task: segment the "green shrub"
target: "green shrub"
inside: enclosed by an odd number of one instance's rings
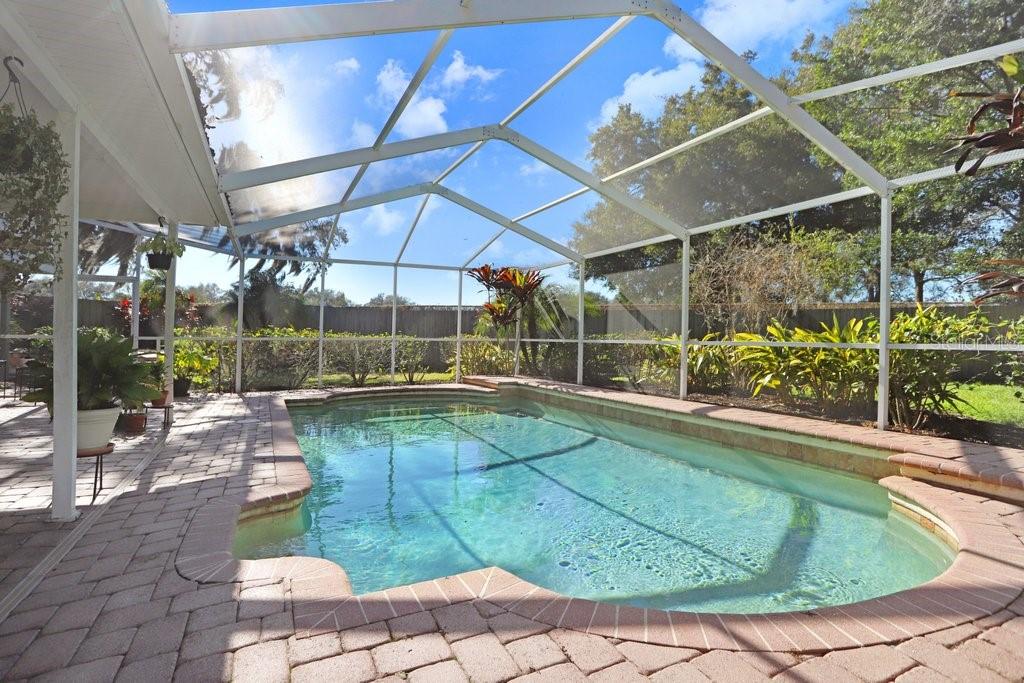
[[[365,385],[369,375],[390,370],[391,344],[390,334],[373,335],[333,332],[325,334],[324,359],[325,373],[340,373],[348,376],[352,386],[360,387]]]
[[[688,347],[688,390],[698,393],[706,393],[713,394],[726,392],[734,383],[734,355],[732,347],[709,345]],[[701,341],[716,341],[719,335],[712,333],[704,336]]]
[[[929,414],[950,412],[965,402],[957,396],[957,374],[962,362],[962,355],[954,352],[934,350],[890,350],[890,411],[893,422],[917,429],[925,423]],[[970,344],[984,341],[994,327],[980,309],[975,309],[965,316],[943,314],[934,307],[924,308],[919,305],[914,314],[901,313],[892,319],[890,339],[893,344]]]
[[[1014,396],[1024,402],[1024,353],[1006,353],[996,369],[997,376],[1008,386],[1014,388]],[[1024,344],[1024,317],[1007,323],[1004,341],[1008,344]]]
[[[515,357],[514,346],[510,343],[502,343],[486,336],[474,335],[464,335],[461,353],[462,371],[463,375],[498,375],[507,376],[513,373],[515,365]],[[450,341],[446,346],[450,372],[454,372],[456,365],[456,341]]]
[[[415,338],[401,337],[396,339],[396,373],[404,379],[407,384],[415,384],[423,379],[426,369],[424,363],[429,347],[429,342]]]
[[[289,327],[266,327],[246,332],[246,336],[258,338],[242,343],[242,357],[243,387],[247,390],[292,389],[301,388],[308,378],[316,375],[319,361],[319,331],[314,329],[296,329]],[[299,337],[299,340],[289,340],[288,337]]]
[[[754,397],[767,389],[789,403],[808,401],[816,403],[828,415],[869,415],[877,381],[877,353],[867,349],[783,347],[771,346],[741,346],[734,349],[733,355],[746,377]],[[875,318],[853,319],[843,326],[834,318],[831,325],[823,323],[818,331],[787,327],[775,320],[766,326],[766,334],[738,333],[734,337],[737,341],[750,342],[840,343],[849,344],[878,343],[878,322]]]

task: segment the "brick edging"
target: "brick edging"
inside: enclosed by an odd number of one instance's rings
[[[398,616],[468,600],[483,599],[520,616],[552,626],[631,641],[704,650],[719,649],[813,653],[902,641],[995,614],[1017,600],[1024,589],[1024,545],[990,513],[982,509],[980,503],[962,500],[953,493],[902,477],[891,477],[880,482],[895,495],[928,511],[953,529],[960,549],[951,567],[940,576],[920,586],[878,598],[840,606],[805,611],[748,615],[682,612],[614,605],[564,596],[531,583],[501,568],[493,567],[367,594],[313,602],[296,607],[295,624],[301,638],[361,626]]]

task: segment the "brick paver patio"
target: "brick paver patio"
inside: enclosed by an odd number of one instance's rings
[[[535,592],[516,597],[517,579],[499,570],[484,570],[370,596],[338,597],[344,573],[303,569],[303,561],[207,562],[224,544],[221,520],[235,518],[261,497],[287,502],[289,492],[303,483],[293,454],[274,450],[275,401],[272,395],[214,397],[183,406],[165,444],[156,428],[134,443],[122,444],[109,462],[127,474],[147,456],[153,459],[125,489],[108,503],[73,547],[0,625],[0,679],[15,681],[367,681],[376,679],[422,681],[708,681],[1004,681],[1024,678],[1024,600],[992,584],[986,589],[952,586],[945,599],[904,607],[905,616],[927,626],[925,635],[889,638],[886,644],[847,647],[870,640],[860,632],[833,633],[826,640],[846,647],[768,647],[780,640],[769,621],[750,620],[752,633],[765,640],[760,645],[714,644],[714,634],[738,634],[739,628],[697,620],[706,647],[676,647],[646,643],[658,625],[654,621],[612,618],[581,627],[570,616],[573,604],[564,604],[556,620],[544,614],[560,596],[533,601]],[[0,543],[3,547],[71,529],[42,522],[48,464],[46,416],[35,414],[6,425],[0,433],[4,495],[16,487],[0,509]],[[975,542],[1024,538],[1024,511],[1016,505],[936,488],[934,495],[966,518],[964,530],[986,525]],[[989,551],[1012,585],[1022,570],[1016,546],[1007,542]],[[964,595],[1006,607],[978,619],[955,596],[958,587]],[[21,554],[9,551],[0,564],[7,571]],[[24,514],[43,526],[18,527]],[[907,478],[902,486],[934,488]],[[329,613],[333,619],[310,621],[310,615]]]

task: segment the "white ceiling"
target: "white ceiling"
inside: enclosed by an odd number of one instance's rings
[[[175,126],[171,110],[191,124],[195,115],[175,58],[167,53],[165,36],[162,51],[149,52],[145,44],[166,35],[167,12],[162,2],[151,0],[124,3],[120,0],[1,0],[0,5],[0,56],[14,54],[25,62],[26,95],[41,117],[51,118],[58,108],[77,107],[82,116],[83,132],[80,183],[80,213],[81,217],[118,221],[155,222],[158,215],[200,225],[226,224],[227,218],[217,191],[206,142],[197,125]]]

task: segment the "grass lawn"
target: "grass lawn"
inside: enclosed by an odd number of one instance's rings
[[[1004,385],[984,384],[963,384],[957,394],[970,405],[960,406],[959,411],[963,416],[989,422],[1007,424],[1024,427],[1024,402],[1013,395],[1016,388]]]
[[[421,377],[417,376],[417,384],[430,384],[450,382],[454,381],[452,373],[444,372],[427,372]],[[324,373],[323,380],[325,387],[346,387],[351,386],[351,377],[346,374],[328,374]],[[365,386],[377,386],[390,384],[390,374],[372,374],[368,376]],[[396,383],[405,384],[404,377],[400,374],[396,374]],[[306,383],[311,387],[315,387],[316,383],[315,376],[310,383]]]

